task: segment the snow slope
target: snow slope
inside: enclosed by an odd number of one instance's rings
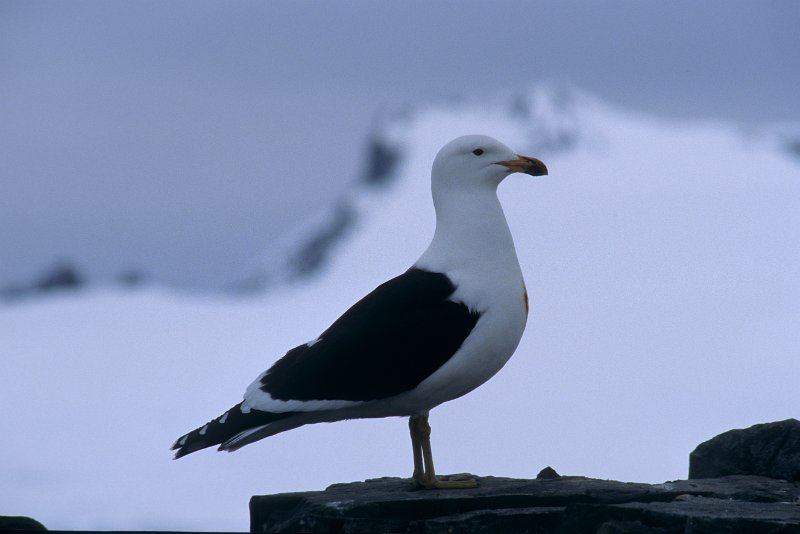
[[[729,125],[674,123],[625,113],[563,88],[542,87],[483,105],[463,103],[424,107],[386,126],[380,135],[404,155],[394,170],[398,178],[379,188],[358,186],[349,198],[357,217],[320,274],[255,299],[197,298],[152,288],[131,292],[100,290],[0,307],[0,401],[6,414],[0,454],[0,514],[31,514],[51,528],[245,530],[248,526],[247,501],[252,494],[320,489],[331,483],[376,477],[410,475],[411,455],[405,420],[351,421],[306,427],[265,440],[231,455],[204,451],[173,462],[168,448],[174,438],[222,412],[239,399],[247,384],[289,348],[313,338],[345,309],[380,282],[406,269],[427,245],[435,223],[427,184],[431,160],[441,144],[464,133],[485,133],[548,163],[550,177],[511,176],[500,191],[532,298],[528,329],[514,358],[492,381],[465,397],[432,411],[433,445],[439,471],[530,477],[547,464],[564,474],[654,482],[686,477],[688,453],[700,442],[728,428],[800,416],[797,382],[800,368],[800,160],[778,147],[770,133],[746,134]]]

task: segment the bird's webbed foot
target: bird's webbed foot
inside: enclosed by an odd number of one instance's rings
[[[475,478],[462,475],[455,476],[433,477],[421,477],[420,479],[414,478],[414,480],[417,485],[426,489],[467,489],[479,487],[479,481]]]
[[[476,478],[465,475],[460,475],[437,477],[433,463],[430,441],[430,428],[427,415],[422,416],[412,416],[409,420],[414,460],[414,470],[412,478],[416,486],[428,489],[465,489],[476,488],[479,484]]]

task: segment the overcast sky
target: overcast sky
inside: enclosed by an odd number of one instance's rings
[[[613,103],[660,116],[723,119],[745,124],[800,120],[800,3],[793,1],[703,1],[516,2],[512,1],[380,2],[8,1],[0,3],[0,286],[28,280],[60,258],[74,261],[93,277],[107,279],[127,269],[140,268],[163,281],[187,287],[210,287],[228,282],[294,224],[327,203],[359,175],[365,140],[379,110],[443,96],[479,97],[515,90],[546,79],[570,82]]]

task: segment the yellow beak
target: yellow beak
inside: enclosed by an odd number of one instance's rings
[[[540,176],[549,174],[547,168],[543,162],[535,158],[519,155],[517,155],[517,159],[497,162],[496,164],[504,166],[508,168],[510,172],[520,172],[534,176]]]

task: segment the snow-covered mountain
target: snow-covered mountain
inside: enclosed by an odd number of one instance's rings
[[[326,210],[301,224],[272,248],[243,276],[232,284],[232,288],[241,291],[265,290],[280,285],[302,281],[323,271],[336,252],[339,245],[355,232],[362,219],[372,219],[372,211],[380,211],[387,193],[396,182],[404,179],[405,166],[417,146],[409,131],[420,118],[429,113],[457,116],[466,113],[493,116],[495,121],[505,122],[517,129],[526,146],[538,153],[552,154],[572,149],[578,142],[586,142],[597,136],[579,116],[592,106],[591,99],[565,86],[549,85],[528,93],[499,97],[488,103],[445,102],[414,109],[403,109],[382,115],[368,140],[362,173],[358,181]],[[467,118],[464,127],[475,129]],[[457,131],[460,124],[456,124],[451,131]]]
[[[800,161],[792,150],[793,128],[745,130],[726,124],[676,122],[640,116],[611,107],[572,90],[550,86],[486,102],[460,102],[420,107],[385,122],[373,138],[380,178],[363,181],[286,244],[286,258],[317,254],[300,269],[292,260],[259,267],[253,279],[273,284],[263,298],[237,299],[178,295],[151,287],[135,290],[96,290],[0,307],[0,345],[3,367],[0,401],[6,409],[4,440],[0,448],[0,514],[30,514],[52,528],[247,529],[247,499],[253,494],[324,488],[327,484],[373,477],[410,475],[411,457],[405,421],[393,419],[310,426],[265,440],[232,455],[204,451],[173,463],[168,448],[175,437],[229,408],[253,378],[294,345],[312,339],[346,308],[382,281],[405,270],[425,248],[435,225],[428,178],[433,156],[446,141],[466,133],[485,133],[546,162],[550,177],[512,176],[499,188],[532,300],[528,329],[516,354],[496,378],[469,395],[431,412],[437,467],[440,471],[530,477],[547,464],[566,474],[654,482],[686,476],[688,453],[700,442],[726,429],[800,415],[796,383],[800,370]]]

